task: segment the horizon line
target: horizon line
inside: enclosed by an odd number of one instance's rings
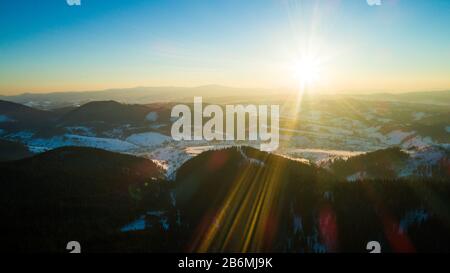
[[[36,91],[38,92],[27,91],[10,94],[4,94],[0,93],[0,97],[11,97],[29,95],[45,95],[69,93],[79,93],[102,92],[121,90],[145,88],[173,88],[186,89],[207,88],[209,87],[233,89],[254,90],[270,91],[281,90],[293,92],[298,88],[281,86],[279,87],[238,87],[229,85],[213,84],[204,84],[202,85],[187,86],[165,85],[145,86],[139,85],[128,87],[114,87],[99,89],[70,90],[58,91]],[[363,95],[386,94],[396,95],[397,94],[419,93],[430,92],[443,92],[450,91],[450,87],[448,88],[437,88],[425,90],[402,90],[398,91],[390,90],[369,90],[363,91],[347,90],[325,91],[315,91],[312,93],[321,94],[328,94],[332,93],[336,95]]]

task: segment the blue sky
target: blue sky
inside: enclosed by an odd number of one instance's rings
[[[81,90],[139,86],[193,86],[207,84],[217,84],[247,87],[266,87],[295,86],[298,81],[297,62],[306,56],[317,61],[318,78],[313,87],[325,91],[394,91],[450,89],[450,0],[383,0],[381,6],[369,6],[365,0],[333,0],[329,1],[295,0],[170,0],[153,1],[133,0],[81,0],[81,6],[68,6],[65,0],[38,1],[24,0],[8,1],[0,0],[0,94]]]

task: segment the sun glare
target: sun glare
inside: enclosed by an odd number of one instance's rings
[[[304,57],[297,62],[295,66],[295,74],[299,81],[301,87],[309,87],[317,83],[320,79],[320,63],[318,59],[317,58],[309,57]]]
[[[302,108],[302,103],[306,94],[310,94],[315,92],[319,90],[319,86],[322,86],[325,79],[322,78],[324,71],[323,72],[324,59],[320,58],[315,55],[306,54],[293,62],[292,71],[292,75],[295,82],[297,93],[295,105],[296,105],[293,109],[295,112],[296,117],[300,112]]]

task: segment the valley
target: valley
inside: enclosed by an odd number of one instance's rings
[[[435,165],[448,156],[450,133],[447,129],[450,113],[447,106],[419,104],[399,101],[386,101],[360,100],[347,97],[337,96],[325,99],[320,97],[304,100],[299,108],[289,102],[268,98],[263,101],[281,105],[279,147],[274,153],[289,157],[308,161],[314,164],[321,165],[338,158],[346,158],[368,152],[398,146],[409,154],[411,163],[397,172],[399,176],[413,175],[419,169],[427,165]],[[200,152],[219,147],[246,146],[259,147],[261,143],[257,141],[239,141],[173,140],[170,135],[171,125],[176,120],[170,117],[170,111],[175,104],[171,102],[144,105],[128,104],[111,101],[96,101],[68,109],[40,110],[8,102],[0,102],[0,115],[4,117],[0,124],[0,138],[25,144],[33,154],[65,146],[79,146],[99,148],[111,151],[141,156],[159,162],[167,171],[167,177],[172,177],[175,170],[183,163]],[[230,100],[224,97],[223,107]],[[245,97],[240,103],[246,105]],[[61,104],[56,100],[55,105]]]
[[[303,101],[299,107],[289,102],[264,98],[265,103],[280,104],[280,146],[270,154],[259,150],[259,141],[239,141],[173,140],[170,135],[171,124],[176,120],[169,116],[174,102],[160,102],[148,104],[129,104],[113,101],[93,101],[79,106],[73,105],[62,108],[39,109],[4,101],[0,102],[1,173],[3,190],[1,217],[9,220],[0,231],[3,235],[2,243],[17,251],[64,251],[63,244],[74,237],[84,242],[84,249],[89,252],[351,252],[365,252],[365,242],[375,239],[383,243],[386,252],[448,251],[449,239],[450,208],[448,108],[406,102],[374,101],[339,96],[332,98],[316,98]],[[228,104],[225,98],[222,107]]]

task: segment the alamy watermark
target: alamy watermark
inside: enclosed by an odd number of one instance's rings
[[[225,105],[225,115],[221,106],[211,104],[203,107],[202,97],[194,97],[194,107],[193,116],[191,109],[188,105],[177,105],[172,108],[171,117],[177,119],[172,125],[171,132],[172,138],[177,141],[202,140],[211,141],[215,140],[220,141],[243,141],[247,140],[252,141],[260,141],[260,150],[267,151],[273,151],[277,149],[279,144],[279,105],[270,105],[270,127],[269,124],[269,105]],[[204,119],[208,120],[203,124]]]

